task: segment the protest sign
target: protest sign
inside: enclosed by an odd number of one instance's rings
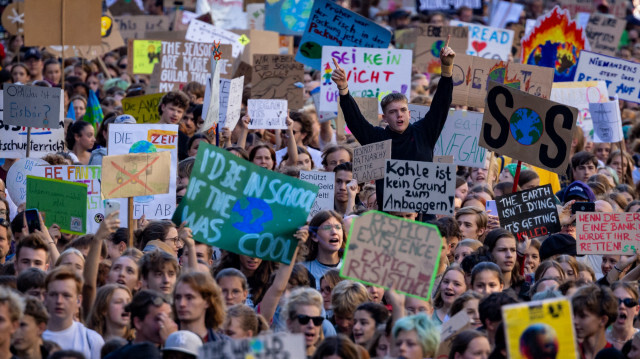
[[[137,123],[156,123],[161,119],[158,110],[158,106],[161,99],[166,93],[158,93],[156,94],[145,95],[130,97],[126,97],[122,99],[122,104],[124,113],[132,116],[136,119]]]
[[[244,358],[266,359],[299,358],[306,358],[305,337],[301,334],[293,334],[285,332],[278,332],[245,339],[233,339],[221,341],[211,341],[206,343],[198,349],[198,358],[215,359]]]
[[[489,90],[487,96],[487,107],[484,113],[482,129],[479,145],[485,148],[558,174],[564,174],[569,164],[571,143],[575,129],[578,109],[540,98],[492,81],[489,85]]]
[[[258,99],[287,99],[290,109],[296,111],[304,105],[303,94],[305,89],[296,86],[296,83],[304,83],[304,65],[294,60],[294,56],[290,55],[254,55],[253,71],[251,77],[252,81],[251,92],[251,98]]]
[[[620,110],[618,99],[614,101],[599,103],[593,103],[589,104],[589,108],[593,122],[593,142],[598,143],[606,143],[619,142],[624,140]]]
[[[622,34],[626,26],[626,20],[619,19],[613,16],[599,13],[592,13],[589,17],[588,23],[586,27],[586,34],[590,47],[593,52],[599,53],[615,57]]]
[[[265,2],[265,21],[264,26],[266,30],[274,31],[284,35],[302,35],[309,17],[313,4],[313,0],[301,0],[297,2],[293,2],[284,0],[274,0]]]
[[[163,124],[110,124],[109,128],[108,143],[108,156],[135,153],[150,153],[166,151],[171,152],[170,171],[164,175],[169,177],[170,185],[168,194],[134,197],[133,218],[137,219],[144,215],[149,219],[164,219],[171,218],[176,208],[175,193],[177,173],[177,166],[178,126]],[[127,219],[127,199],[121,199],[120,219],[124,224]],[[111,174],[103,169],[103,176]]]
[[[401,49],[413,50],[413,61],[414,65],[431,73],[440,73],[440,52],[450,35],[449,45],[455,52],[464,52],[467,48],[469,31],[467,27],[426,25],[421,24],[415,27],[396,30],[396,48]]]
[[[128,15],[142,15],[144,12],[144,7],[142,1],[136,0],[137,1],[125,0],[106,0],[105,3],[110,12],[117,16]]]
[[[130,51],[128,52],[132,54],[131,64],[129,65],[133,74],[152,74],[155,66],[160,60],[162,52],[162,41],[150,40],[130,40]]]
[[[266,100],[248,99],[247,110],[250,118],[249,129],[287,129],[286,120],[288,116],[287,101],[285,100]]]
[[[225,150],[201,142],[198,151],[187,191],[173,217],[174,224],[186,221],[197,241],[239,254],[289,264],[298,242],[293,236],[296,231],[306,223],[307,217],[318,192],[318,187],[303,181],[265,169],[242,159]]]
[[[385,172],[386,160],[391,158],[391,153],[392,140],[373,143],[366,145],[353,148],[353,178],[357,180],[360,183],[370,182],[370,181],[384,178]]]
[[[397,212],[411,212],[452,215],[454,213],[455,181],[456,166],[452,164],[398,160],[391,160],[387,159],[385,168],[384,187],[383,210]]]
[[[434,156],[452,156],[455,164],[462,166],[466,166],[480,168],[486,168],[487,151],[478,144],[483,117],[483,113],[461,110],[450,110],[447,120],[437,141],[434,150]],[[429,110],[428,106],[409,104],[409,109],[411,113],[410,123],[414,123],[424,118]]]
[[[514,59],[519,59],[521,55],[521,40],[524,36],[525,34],[525,29],[523,25],[517,24],[513,24],[509,27],[514,31],[514,34],[513,45],[511,53]]]
[[[6,84],[2,93],[3,99],[3,122],[8,125],[19,126],[43,128],[59,128],[64,118],[63,90],[59,88]]]
[[[321,71],[321,59],[323,55],[323,47],[329,46],[344,47],[352,46],[370,48],[382,48],[386,51],[391,39],[391,32],[383,27],[368,19],[345,8],[330,0],[318,0],[314,3],[295,58],[299,62]]]
[[[214,42],[224,44],[232,45],[232,57],[237,58],[244,49],[244,45],[239,41],[240,35],[224,29],[196,19],[195,19],[190,22],[185,38],[186,40],[201,43],[206,43],[210,44]]]
[[[640,241],[640,213],[636,212],[624,213],[607,213],[585,212],[576,212],[576,234],[577,254],[587,254],[634,255],[639,248],[638,241]]]
[[[582,51],[579,59],[574,81],[605,81],[607,85],[609,96],[613,97],[617,96],[622,100],[638,103],[640,103],[640,87],[637,83],[637,78],[640,73],[640,64],[638,63],[587,51]]]
[[[253,30],[265,30],[265,3],[255,3],[246,5],[247,19],[248,29]]]
[[[502,315],[505,331],[507,346],[508,358],[522,359],[558,357],[556,358],[578,359],[572,309],[570,299],[563,297],[539,301],[534,301],[502,306]]]
[[[491,12],[490,21],[489,26],[496,28],[505,28],[507,23],[518,23],[521,15],[524,9],[524,5],[520,3],[517,3],[505,1],[493,1],[493,6]]]
[[[422,11],[439,10],[443,10],[450,11],[452,8],[457,9],[464,6],[469,7],[473,9],[478,9],[482,7],[482,0],[419,0],[419,9]]]
[[[122,155],[107,156],[103,157],[102,165],[103,171],[101,182],[102,197],[105,199],[116,198],[126,198],[138,196],[145,196],[168,193],[170,180],[166,174],[170,171],[171,159],[171,153],[166,151],[165,152],[147,153],[133,153]]]
[[[589,108],[589,103],[604,102],[608,100],[608,92],[606,83],[603,81],[584,81],[582,82],[570,82],[554,83],[551,93],[550,99],[553,101],[578,108],[578,114],[577,125],[581,127],[586,137],[593,140],[593,126],[592,117]]]
[[[39,176],[41,172],[38,166],[47,165],[48,163],[41,159],[27,158],[22,158],[13,163],[9,169],[5,181],[5,185],[7,192],[13,203],[18,206],[26,202],[26,192],[27,176]]]
[[[580,55],[582,50],[589,50],[589,44],[586,38],[585,30],[572,20],[569,12],[556,6],[553,10],[541,16],[537,19],[533,30],[522,38],[520,62],[524,64],[535,65],[554,69],[554,82],[562,82],[573,81]]]
[[[494,28],[477,24],[468,23],[454,20],[449,23],[453,26],[461,26],[468,27],[468,43],[466,51],[467,55],[477,56],[485,58],[496,59],[508,61],[512,50],[512,45],[514,41],[514,31],[500,28]]]
[[[594,13],[599,12],[598,7],[601,3],[591,0],[560,0],[559,3],[562,8],[568,10],[573,17],[581,13]],[[607,7],[608,13],[618,18],[626,18],[627,14],[627,1],[623,0],[607,0]]]
[[[475,329],[471,321],[471,317],[464,311],[460,311],[443,324],[442,327],[439,347],[435,358],[448,358],[451,348],[452,342],[461,331]]]
[[[379,101],[389,93],[397,92],[409,97],[411,81],[412,55],[411,50],[373,49],[369,48],[325,46],[322,49],[322,65],[323,71],[321,83],[320,111],[326,112],[338,110],[339,91],[331,79],[331,75],[334,69],[333,58],[343,68],[346,74],[350,92],[353,97],[374,97]],[[377,110],[382,113],[380,106]]]
[[[378,99],[374,97],[354,97],[360,111],[363,116],[372,126],[380,126],[379,113],[378,115],[379,107]],[[344,115],[340,106],[337,107],[337,118],[334,111],[324,111],[320,112],[323,117],[320,122],[325,122],[335,117],[336,129],[337,135],[344,135],[346,129],[348,131],[345,120]],[[320,86],[318,89],[318,101],[320,97]]]
[[[323,210],[334,210],[335,180],[335,173],[331,172],[315,171],[300,171],[299,179],[318,186],[319,190],[316,199],[311,208],[308,218],[309,221],[314,215]]]
[[[24,2],[13,2],[4,7],[4,8],[0,22],[2,26],[9,34],[14,35],[18,35],[23,33],[24,29]]]
[[[81,235],[86,233],[87,222],[87,184],[61,180],[31,176],[27,176],[26,192],[27,196],[26,201],[26,209],[36,208],[41,213],[47,227],[56,224],[60,226],[60,231],[64,233]]]
[[[215,130],[217,124],[222,116],[220,112],[221,105],[224,105],[226,113],[226,106],[228,98],[228,89],[223,96],[221,90],[220,67],[218,61],[212,60],[211,67],[211,73],[206,85],[205,97],[207,97],[208,103],[207,102],[206,112],[203,105],[203,112],[202,117],[204,121],[198,130],[199,133],[207,133],[212,128]],[[229,82],[225,81],[225,86]]]
[[[470,106],[480,108],[484,107],[489,80],[496,81],[536,96],[544,98],[549,98],[553,82],[553,69],[549,68],[506,62],[461,54],[457,54],[453,69],[453,100],[452,105]]]
[[[221,118],[219,123],[220,127],[227,127],[232,130],[235,128],[237,124],[240,119],[242,102],[242,97],[244,86],[244,76],[237,78],[230,81],[229,89],[227,98],[228,98],[225,115],[224,118]]]
[[[197,14],[191,11],[185,10],[180,8],[176,8],[175,13],[175,17],[172,23],[172,29],[175,31],[187,31],[190,22],[195,19],[198,19],[199,17]],[[200,17],[205,18],[209,16],[208,14],[204,14],[200,16]]]
[[[513,233],[519,242],[524,240],[524,235],[531,239],[556,233],[561,230],[561,226],[555,201],[555,197],[550,184],[542,186],[523,191],[496,197],[497,213],[489,213],[499,217],[501,227]]]
[[[376,211],[370,211],[353,220],[345,248],[340,276],[367,284],[389,288],[395,283],[398,291],[410,296],[429,301],[431,295],[441,254],[442,238],[435,225],[412,221]]]
[[[35,166],[33,176],[48,178],[87,184],[87,209],[86,220],[88,233],[96,233],[100,224],[104,218],[104,207],[100,190],[101,173],[102,171],[101,166],[95,166],[75,165],[63,166],[58,165],[54,166]]]
[[[245,44],[245,47],[240,57],[241,64],[243,63],[250,68],[254,63],[254,55],[260,54],[263,55],[280,55],[280,36],[278,33],[271,31],[249,30],[233,30],[233,32],[240,35],[239,41]],[[235,76],[237,77],[243,74],[246,76],[248,75],[243,73]],[[247,70],[249,76],[252,70]]]
[[[158,61],[154,66],[154,70],[151,77],[151,88],[158,88],[158,92],[166,92],[175,91],[182,88],[184,84],[194,81],[202,84],[206,84],[207,78],[210,74],[211,44],[177,41],[162,41],[161,51],[157,53]],[[156,56],[149,52],[148,57]],[[140,40],[134,40],[134,44]]]
[[[29,46],[70,45],[101,45],[101,27],[102,3],[97,1],[75,0],[51,0],[47,1],[31,0],[24,0],[24,45]]]
[[[212,10],[206,12],[211,16],[212,23],[216,24],[217,27],[224,29],[247,29],[246,16],[243,10],[243,0],[206,0],[201,3],[208,3],[211,9]]]
[[[115,16],[114,21],[119,30],[121,35],[125,42],[129,39],[144,39],[146,32],[161,31],[168,31],[171,23],[168,15],[125,15],[123,16]]]

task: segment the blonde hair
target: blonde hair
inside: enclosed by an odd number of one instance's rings
[[[323,306],[323,299],[320,293],[314,289],[310,288],[298,288],[291,292],[283,311],[282,314],[285,320],[292,320],[297,314],[297,307],[304,305],[314,306],[318,308],[319,312],[322,312]]]
[[[331,295],[331,303],[334,314],[343,317],[347,317],[352,316],[359,305],[365,302],[372,301],[365,286],[361,283],[350,280],[345,280],[338,283],[334,288]]]
[[[128,288],[120,284],[106,284],[98,289],[95,300],[86,318],[86,324],[87,328],[92,329],[102,336],[105,334],[107,327],[107,322],[106,318],[109,309],[109,305],[114,294],[118,289],[123,290],[132,298],[132,293]],[[127,339],[133,339],[133,333],[131,329],[127,327]]]
[[[0,286],[0,303],[7,305],[10,319],[13,322],[19,321],[22,317],[24,312],[25,307],[25,303],[24,299],[15,292],[3,286]]]
[[[64,259],[68,256],[72,254],[74,254],[80,257],[84,265],[85,261],[85,258],[81,251],[75,248],[71,247],[62,252],[56,261],[55,266],[56,267],[58,267]]]
[[[234,305],[228,308],[225,322],[229,324],[232,318],[238,318],[240,327],[245,331],[251,331],[253,337],[267,330],[269,326],[264,318],[247,305],[241,304],[237,305]]]

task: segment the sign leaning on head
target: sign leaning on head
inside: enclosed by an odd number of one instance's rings
[[[559,174],[564,174],[569,164],[570,148],[578,114],[578,109],[540,98],[495,82],[490,81],[486,101],[486,105],[480,137],[480,146]]]

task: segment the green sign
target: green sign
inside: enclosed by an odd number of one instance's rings
[[[307,217],[318,193],[318,187],[303,181],[259,167],[234,155],[227,151],[201,142],[190,178],[187,191],[173,217],[174,223],[179,224],[186,221],[197,241],[239,254],[289,264],[298,242],[292,235],[301,227],[305,225]]]
[[[86,233],[87,208],[87,184],[61,180],[31,176],[27,176],[27,190],[26,209],[36,208],[41,213],[47,227],[49,227],[54,223],[60,226],[60,231],[64,233],[82,235]]]

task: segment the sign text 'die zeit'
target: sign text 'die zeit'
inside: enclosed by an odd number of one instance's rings
[[[640,249],[640,213],[635,212],[627,213],[610,213],[576,212],[576,234],[577,254],[610,254],[633,255],[637,249]]]

